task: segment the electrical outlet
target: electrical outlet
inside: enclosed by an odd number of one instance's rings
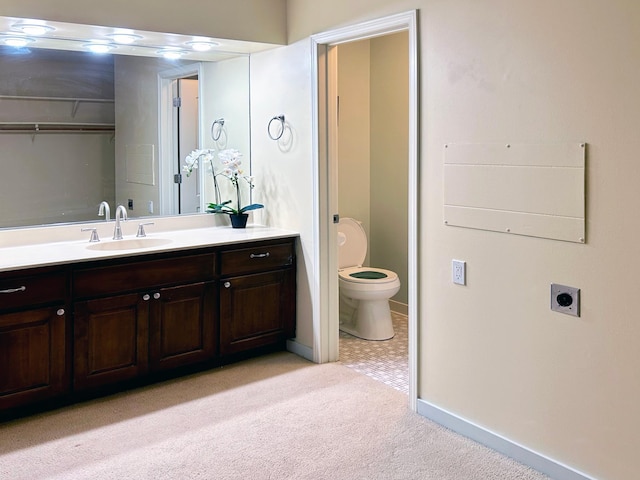
[[[579,317],[580,315],[580,289],[572,287],[556,284],[551,284],[551,310]]]
[[[466,285],[466,262],[464,261],[454,259],[452,262],[452,280],[454,284]]]

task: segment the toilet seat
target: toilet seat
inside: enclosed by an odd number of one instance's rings
[[[396,273],[392,271],[384,269],[372,267],[351,267],[339,270],[339,278],[343,281],[351,283],[368,284],[381,284],[392,283],[398,280],[398,277]],[[381,274],[385,276],[379,278],[367,278],[367,276],[353,276],[360,274],[365,274],[368,272],[375,274]]]

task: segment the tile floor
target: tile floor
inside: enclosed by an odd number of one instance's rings
[[[360,339],[341,331],[339,337],[339,362],[348,367],[391,386],[396,389],[408,394],[408,339],[407,316],[392,311],[392,318],[395,335],[392,339],[384,341],[369,341]]]

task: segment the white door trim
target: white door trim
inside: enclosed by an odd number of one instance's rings
[[[333,223],[332,214],[337,213],[337,183],[330,181],[337,168],[331,163],[333,146],[329,144],[330,134],[335,128],[335,115],[330,114],[333,107],[327,100],[333,87],[327,71],[327,65],[334,59],[329,46],[388,34],[400,31],[407,31],[409,36],[409,163],[408,194],[408,238],[409,362],[409,406],[415,411],[417,407],[417,385],[419,321],[419,279],[418,270],[419,248],[418,238],[419,230],[419,167],[418,150],[419,144],[418,93],[418,37],[417,12],[415,10],[352,26],[348,26],[311,36],[313,115],[313,150],[315,199],[314,210],[314,237],[318,246],[314,251],[314,263],[317,267],[316,301],[313,310],[314,326],[313,359],[319,363],[337,360],[338,354],[339,323],[338,316],[338,292],[336,227]]]

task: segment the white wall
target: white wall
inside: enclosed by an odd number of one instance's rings
[[[310,131],[311,107],[310,42],[302,41],[292,45],[253,55],[251,80],[252,158],[256,180],[255,201],[265,204],[265,209],[254,212],[258,221],[270,226],[291,229],[301,232],[298,250],[297,342],[306,347],[313,347],[313,301],[310,290],[318,283],[313,251],[319,247],[314,243],[313,204],[316,193],[313,188],[312,145]],[[267,126],[271,118],[281,114],[285,115],[287,130],[280,141],[271,140],[267,134]]]
[[[250,101],[250,84],[249,80],[250,70],[250,60],[247,56],[216,62],[207,62],[203,64],[202,107],[203,137],[201,141],[202,148],[212,148],[218,151],[226,149],[236,149],[243,155],[242,166],[245,175],[249,175],[251,162]],[[222,201],[233,199],[235,204],[235,196],[231,183],[225,178],[219,175],[218,179],[221,192]],[[209,202],[215,202],[212,179],[209,175],[205,180],[205,205]],[[213,140],[211,133],[211,126],[214,120],[224,118],[224,125],[219,132],[217,126],[215,132],[220,135],[217,142]],[[249,204],[249,193],[248,184],[241,182],[242,206]],[[228,219],[218,216],[217,220],[219,224],[228,223]],[[220,172],[220,162],[216,156],[214,167]]]
[[[147,205],[151,200],[156,210],[160,205],[158,139],[158,72],[172,68],[175,64],[163,59],[126,56],[115,56],[116,133],[116,205],[121,204],[126,207],[128,199],[134,200],[134,209],[128,211],[129,216],[140,217],[149,215]],[[130,181],[127,174],[127,162],[131,169],[135,160],[133,148],[147,149],[151,145],[153,158],[145,172],[153,176],[153,184]]]
[[[640,398],[639,349],[640,328],[634,303],[640,257],[634,254],[640,227],[637,158],[640,97],[636,94],[640,59],[640,4],[626,0],[505,1],[367,0],[314,2],[310,0],[288,1],[290,39],[294,41],[334,27],[416,8],[420,9],[421,114],[420,239],[419,397],[540,453],[599,479],[620,480],[635,478],[640,468],[640,459],[636,454],[640,417],[636,399]],[[587,238],[586,245],[445,226],[442,220],[443,145],[448,142],[550,143],[587,141]],[[582,317],[576,318],[549,311],[549,285],[552,281],[582,288]],[[452,286],[449,272],[452,257],[468,261],[467,287]]]

